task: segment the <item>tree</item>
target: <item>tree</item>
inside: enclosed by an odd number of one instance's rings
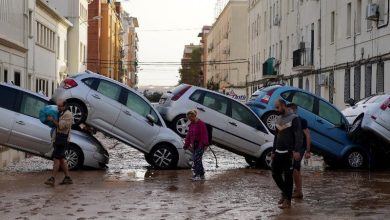
[[[201,75],[200,75],[202,71],[201,66],[202,66],[201,59],[202,52],[201,48],[194,48],[191,55],[191,60],[186,64],[182,64],[182,68],[179,69],[180,77],[179,84],[184,83],[199,86],[203,85],[202,84]]]

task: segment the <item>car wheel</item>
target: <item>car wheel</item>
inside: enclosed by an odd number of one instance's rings
[[[360,140],[362,132],[362,128],[361,127],[363,119],[363,116],[361,116],[357,119],[356,119],[351,128],[348,134],[348,137],[352,140],[356,142],[358,142]]]
[[[255,158],[249,157],[245,157],[245,160],[250,167],[255,167],[257,164],[257,162]]]
[[[68,103],[69,110],[72,112],[73,118],[73,124],[75,125],[79,125],[84,122],[85,122],[87,116],[87,112],[83,105],[79,104],[81,103],[73,102],[69,102],[71,103]]]
[[[175,148],[165,144],[161,144],[154,148],[150,154],[151,161],[153,166],[158,169],[171,169],[176,168],[178,160],[178,154]]]
[[[262,155],[260,159],[260,161],[265,168],[270,169],[272,168],[272,149],[267,149],[269,150],[265,150]]]
[[[276,131],[276,122],[279,116],[278,116],[276,112],[272,112],[265,114],[262,118],[264,123],[268,129],[269,130],[274,134]]]
[[[82,151],[79,148],[72,145],[71,145],[66,149],[65,154],[65,159],[66,159],[68,164],[68,168],[71,170],[77,170],[81,168],[83,166],[84,158]]]
[[[149,154],[145,154],[144,157],[145,155],[145,159],[148,164],[152,166],[154,165],[152,159]]]
[[[364,168],[367,162],[366,156],[362,151],[358,150],[352,150],[346,154],[345,158],[345,162],[348,168],[357,169]]]
[[[187,134],[188,130],[189,122],[186,116],[185,115],[181,115],[176,118],[175,119],[172,124],[173,129],[176,133],[182,137],[185,137]]]

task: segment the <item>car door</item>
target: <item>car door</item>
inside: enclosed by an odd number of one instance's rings
[[[11,146],[26,151],[34,153],[39,154],[47,153],[50,149],[51,143],[50,128],[42,123],[39,119],[39,113],[41,109],[48,105],[48,101],[43,99],[39,97],[28,93],[22,92],[20,103],[18,106],[18,112],[15,117],[15,121],[12,129],[9,142]]]
[[[91,89],[88,94],[87,99],[90,111],[86,122],[92,126],[100,130],[110,133],[112,130],[112,128],[118,118],[122,105],[119,101],[122,87],[114,83],[110,82],[106,80],[100,80],[96,88],[97,89]]]
[[[316,130],[317,136],[315,137],[317,145],[321,146],[323,150],[336,156],[341,156],[341,153],[344,148],[345,144],[350,142],[347,136],[347,124],[342,114],[338,110],[328,103],[322,100],[317,99],[318,105],[318,112],[316,116]]]
[[[9,140],[9,138],[14,122],[16,113],[15,110],[16,99],[19,92],[16,90],[12,88],[5,86],[0,85],[0,92],[1,96],[0,101],[0,113],[1,117],[0,124],[0,144],[7,144]]]
[[[259,119],[246,107],[242,104],[231,100],[231,116],[228,120],[227,127],[227,131],[229,134],[226,138],[231,145],[237,150],[246,154],[255,156],[257,152],[259,152],[260,147],[267,142],[273,140],[269,140],[269,135],[264,127],[261,123]]]
[[[155,117],[157,116],[150,104],[137,94],[129,90],[124,89],[125,94],[123,99],[120,113],[118,118],[113,129],[113,132],[124,139],[127,143],[141,150],[141,151],[148,152],[150,149],[150,145],[156,137],[158,135],[160,127],[159,118],[155,118],[157,123],[150,123],[146,117],[150,114]]]
[[[200,103],[196,105],[198,113],[198,117],[208,125],[212,126],[212,137],[215,142],[225,145],[230,146],[230,143],[226,140],[229,135],[226,131],[228,116],[228,107],[229,99],[221,95],[209,92],[204,92],[201,98]]]

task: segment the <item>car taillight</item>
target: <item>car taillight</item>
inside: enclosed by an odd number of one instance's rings
[[[185,94],[185,92],[186,92],[192,87],[189,85],[187,86],[181,90],[181,91],[174,95],[171,99],[173,101],[177,101],[181,96]]]
[[[276,89],[271,89],[273,90],[268,91],[264,97],[259,101],[266,104],[268,104],[269,101],[272,95]]]
[[[75,80],[71,79],[65,79],[64,82],[63,88],[66,89],[74,88],[74,87],[78,86],[77,82]]]
[[[390,103],[390,98],[389,98],[379,107],[383,110],[385,110],[389,107]]]

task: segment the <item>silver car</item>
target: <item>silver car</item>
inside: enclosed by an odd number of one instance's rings
[[[11,84],[0,83],[0,113],[1,117],[0,124],[0,144],[18,150],[46,158],[50,159],[52,149],[50,131],[52,129],[40,122],[39,117],[39,110],[50,103],[47,97],[25,90]],[[109,156],[107,150],[103,147],[99,141],[92,136],[79,131],[71,130],[70,143],[69,147],[65,152],[69,167],[73,170],[78,169],[84,166],[95,168],[105,168],[109,161]]]
[[[119,140],[137,149],[145,154],[146,161],[153,166],[160,169],[169,169],[178,167],[187,168],[191,166],[183,146],[183,140],[176,134],[167,128],[161,117],[148,100],[136,91],[119,82],[92,72],[87,71],[65,79],[53,95],[53,100],[62,99],[67,101],[73,113],[76,125],[84,122],[90,126]]]
[[[171,127],[175,132],[184,137],[187,133],[188,129],[188,121],[186,117],[186,112],[193,109],[197,109],[199,118],[204,121],[212,132],[212,141],[218,146],[243,156],[250,165],[263,165],[270,168],[271,160],[271,150],[274,137],[268,130],[254,112],[245,105],[229,97],[219,93],[202,88],[185,84],[182,84],[171,91],[163,95],[157,107],[157,109],[166,121],[170,123]]]

